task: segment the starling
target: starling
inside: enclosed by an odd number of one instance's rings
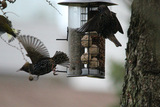
[[[119,21],[118,20],[116,16],[116,13],[113,12],[109,10],[109,8],[105,5],[100,5],[98,8],[98,10],[94,16],[90,19],[89,20],[89,21],[80,27],[77,31],[80,32],[85,32],[96,31],[99,35],[105,37],[103,38],[107,38],[113,42],[117,47],[121,45],[117,39],[116,38],[114,34],[118,31],[123,34],[123,31]]]
[[[11,22],[6,18],[4,16],[0,15],[0,34],[7,33],[13,36],[14,37],[16,37],[16,35],[13,31],[11,27],[12,27]]]
[[[27,55],[31,60],[32,63],[26,62],[20,69],[20,71],[24,71],[30,74],[38,76],[37,77],[37,78],[41,75],[43,75],[51,72],[52,70],[53,72],[53,74],[56,75],[55,72],[56,72],[55,69],[58,63],[58,65],[61,65],[65,67],[68,67],[69,63],[69,59],[65,53],[64,52],[56,51],[55,55],[52,57],[51,58],[47,49],[43,43],[38,39],[32,36],[28,36],[22,35],[24,36],[19,36],[18,39],[21,43],[25,49],[27,53]],[[28,78],[31,80],[33,80],[33,78],[31,77]]]

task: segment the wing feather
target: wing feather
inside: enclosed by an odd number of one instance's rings
[[[45,58],[49,58],[50,56],[48,51],[44,44],[38,39],[32,36],[27,35],[29,36],[22,35],[24,36],[19,36],[18,39],[21,43],[27,52],[27,56],[29,56],[33,64],[37,62],[41,59]]]
[[[120,23],[116,16],[116,13],[112,12],[111,11],[114,21],[114,22],[116,26],[115,26],[117,31],[118,31],[123,34],[124,33]]]
[[[100,16],[98,12],[96,15],[95,15],[91,18],[90,18],[88,22],[87,22],[83,25],[76,31],[80,32],[85,32],[94,31],[98,31],[99,22],[100,20]]]

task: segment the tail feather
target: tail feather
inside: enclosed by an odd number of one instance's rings
[[[109,40],[113,42],[116,46],[117,47],[122,46],[120,42],[119,42],[115,36],[116,35],[110,35],[108,38]]]
[[[57,64],[67,67],[69,66],[69,59],[66,53],[60,51],[56,51],[55,55],[51,58],[55,61],[56,65]]]

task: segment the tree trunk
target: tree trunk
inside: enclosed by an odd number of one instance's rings
[[[120,104],[121,106],[122,107],[160,107],[160,0],[134,0],[132,4],[132,9],[130,26],[128,30],[128,38],[129,38],[126,51],[126,72],[124,80],[123,90]]]

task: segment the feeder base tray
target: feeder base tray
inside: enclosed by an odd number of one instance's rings
[[[79,75],[75,74],[68,74],[67,78],[68,77],[80,77],[84,76],[91,77],[100,78],[104,79],[105,77],[104,72],[100,71],[96,69],[89,69],[85,68],[83,69],[82,70],[82,74],[77,74]]]

